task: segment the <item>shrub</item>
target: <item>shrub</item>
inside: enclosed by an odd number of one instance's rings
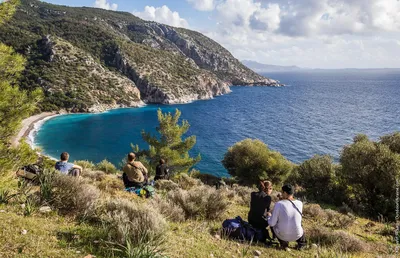
[[[257,190],[249,187],[241,186],[236,186],[232,188],[235,193],[239,196],[241,200],[240,204],[243,205],[248,206],[250,205],[251,197],[251,192],[253,192]]]
[[[276,184],[279,184],[284,181],[292,169],[292,163],[286,159],[278,152],[270,150],[266,144],[259,140],[245,139],[229,148],[227,153],[226,153],[222,162],[225,168],[228,170],[229,174],[237,178],[244,183],[250,185],[258,184],[260,179],[264,179],[269,180]]]
[[[304,217],[311,218],[318,221],[325,220],[327,216],[325,212],[320,206],[319,204],[305,204],[303,208],[303,213]]]
[[[114,194],[118,191],[123,191],[125,188],[122,179],[112,176],[108,176],[103,180],[98,183],[98,188],[103,191],[112,194]]]
[[[309,239],[312,243],[316,243],[328,247],[333,247],[340,250],[344,252],[362,252],[368,250],[368,245],[364,242],[356,237],[342,230],[333,231],[321,226],[312,228],[307,231],[307,235]]]
[[[400,154],[400,132],[395,132],[395,133],[383,136],[380,138],[380,142],[385,145],[387,145],[392,152]]]
[[[215,219],[219,217],[224,213],[227,208],[228,204],[222,193],[211,187],[205,186],[200,186],[193,188],[189,191],[179,189],[175,191],[171,192],[167,195],[167,199],[174,203],[183,209],[186,218],[196,218]]]
[[[386,216],[392,220],[395,218],[395,202],[394,202],[396,191],[396,178],[400,178],[400,155],[392,152],[387,145],[370,141],[365,135],[359,135],[355,137],[353,144],[344,147],[340,159],[342,167],[338,175],[341,185],[347,186],[346,193],[348,199],[347,203],[356,211],[375,217],[379,214]]]
[[[88,170],[93,170],[95,168],[95,164],[93,162],[86,160],[77,160],[79,161],[74,161],[74,164],[81,166],[83,168],[83,172],[87,171]]]
[[[78,215],[86,215],[91,212],[94,206],[100,195],[99,189],[92,185],[86,184],[81,180],[79,178],[68,176],[61,174],[57,174],[54,178],[52,182],[51,205],[56,208],[63,212],[74,213]]]
[[[180,187],[179,186],[177,183],[176,183],[170,180],[157,180],[155,183],[155,187],[159,190],[164,190],[169,191],[174,190]]]
[[[355,217],[351,215],[345,215],[332,210],[330,209],[326,209],[328,210],[325,210],[326,217],[326,221],[325,225],[328,226],[330,226],[334,228],[347,228],[354,224],[355,218]]]
[[[305,188],[305,195],[309,200],[318,201],[329,203],[332,203],[335,199],[332,193],[335,191],[334,180],[335,182],[335,166],[332,162],[332,157],[327,155],[323,156],[316,155],[310,159],[305,161],[296,168],[297,180],[295,182]]]
[[[106,160],[104,160],[96,164],[95,168],[98,170],[102,171],[108,174],[116,174],[118,171],[116,167],[110,162]]]
[[[101,171],[83,170],[82,174],[80,175],[84,178],[91,179],[89,180],[96,181],[102,181],[106,178],[106,174],[102,171]]]
[[[166,223],[165,218],[151,207],[124,199],[111,199],[106,201],[99,207],[100,213],[100,219],[107,229],[109,233],[109,237],[111,241],[115,241],[121,244],[125,244],[128,241],[135,245],[145,242],[149,242],[156,239],[162,238],[165,231]]]
[[[150,205],[155,208],[169,220],[172,221],[177,222],[181,222],[185,220],[185,213],[182,208],[169,200],[166,200],[157,195],[150,200]]]
[[[200,180],[196,179],[191,177],[186,174],[179,174],[174,177],[173,180],[175,182],[179,185],[179,187],[183,189],[188,190],[196,186],[198,186],[202,184]]]

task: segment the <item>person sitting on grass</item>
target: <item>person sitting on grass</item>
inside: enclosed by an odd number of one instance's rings
[[[127,159],[127,163],[123,168],[123,180],[125,187],[126,188],[135,187],[140,188],[144,186],[147,182],[148,171],[147,170],[145,166],[139,161],[135,161],[136,157],[137,156],[133,153],[129,153]]]
[[[289,242],[293,241],[297,241],[297,249],[303,249],[306,245],[306,240],[303,228],[302,227],[302,212],[303,206],[302,202],[298,200],[294,200],[293,193],[294,195],[294,190],[292,185],[284,185],[282,188],[282,200],[276,203],[273,210],[272,214],[268,212],[268,222],[274,234],[278,240],[282,249],[288,248]]]
[[[169,169],[164,159],[160,159],[159,164],[156,168],[156,175],[154,179],[154,181],[161,180],[168,180],[169,176]]]
[[[60,171],[63,174],[78,177],[81,175],[82,171],[82,167],[68,162],[69,157],[69,153],[65,152],[63,152],[60,156],[60,161],[56,162],[55,167],[55,169]]]
[[[260,181],[259,192],[252,192],[251,195],[250,210],[248,214],[248,220],[251,225],[255,228],[261,230],[263,235],[263,242],[266,242],[266,239],[271,240],[270,236],[267,229],[268,225],[268,221],[266,221],[264,217],[266,216],[267,212],[269,212],[271,203],[272,183],[266,180],[264,181]]]

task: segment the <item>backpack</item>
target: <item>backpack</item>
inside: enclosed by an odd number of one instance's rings
[[[143,190],[147,191],[146,192],[146,198],[150,198],[154,196],[155,192],[155,188],[154,187],[150,185],[147,185],[143,187]]]
[[[238,216],[234,219],[229,219],[225,220],[222,224],[223,228],[223,232],[228,236],[235,239],[251,241],[263,241],[263,234],[261,230],[253,227],[247,222],[243,220],[240,216]]]
[[[23,178],[31,180],[34,180],[38,174],[39,175],[42,171],[42,169],[39,165],[33,164],[31,164],[23,167],[17,170],[16,175]]]

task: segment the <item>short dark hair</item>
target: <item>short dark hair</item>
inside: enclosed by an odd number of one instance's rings
[[[135,160],[136,156],[135,153],[132,152],[128,154],[128,161],[130,162],[134,160]]]
[[[61,161],[65,161],[69,159],[69,153],[65,152],[61,153],[60,157]]]
[[[286,186],[285,184],[282,188],[282,191],[288,193],[286,194],[293,195],[294,193],[294,189],[292,185],[288,184]]]
[[[164,159],[160,159],[159,163],[161,164],[165,164],[165,160]]]

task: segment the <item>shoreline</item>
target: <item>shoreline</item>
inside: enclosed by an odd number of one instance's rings
[[[34,149],[34,147],[33,138],[31,138],[32,134],[33,133],[39,129],[41,124],[48,120],[52,118],[63,114],[64,113],[54,112],[45,112],[29,117],[28,117],[21,122],[21,127],[17,134],[11,139],[11,145],[16,148],[19,144],[21,139],[26,139],[28,144]]]

